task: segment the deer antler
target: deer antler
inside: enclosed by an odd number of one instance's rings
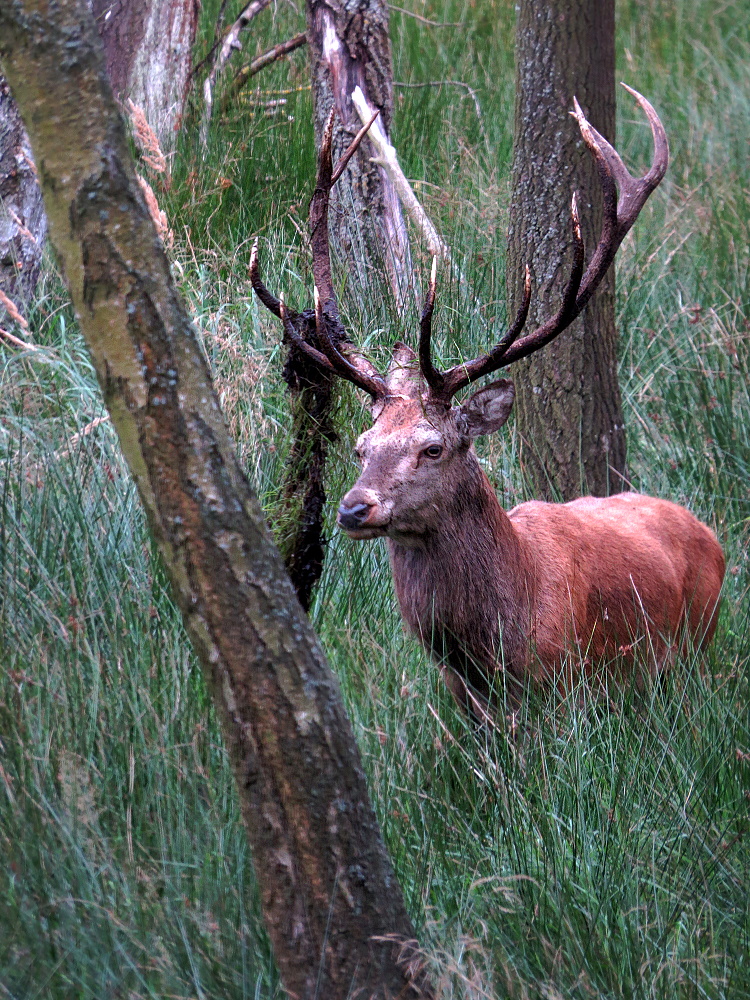
[[[309,211],[315,288],[315,333],[319,348],[308,342],[299,332],[306,315],[288,311],[283,301],[277,298],[264,285],[260,276],[258,244],[257,238],[251,251],[250,276],[252,285],[261,302],[283,322],[285,335],[294,346],[311,358],[324,369],[350,381],[367,392],[376,400],[387,394],[385,381],[372,365],[361,357],[342,353],[340,346],[347,338],[339,320],[337,304],[331,274],[328,226],[328,213],[331,190],[378,115],[379,111],[361,128],[334,168],[332,164],[332,141],[335,113],[335,107],[329,115],[324,132],[319,153],[316,184]],[[331,336],[332,327],[336,337]]]
[[[644,176],[636,178],[630,174],[616,150],[589,124],[576,99],[572,114],[576,118],[583,138],[598,165],[603,195],[604,217],[599,241],[588,267],[583,273],[584,252],[575,194],[571,206],[574,247],[573,264],[561,305],[556,314],[535,330],[518,339],[526,320],[530,302],[530,276],[527,265],[522,304],[512,325],[496,346],[486,354],[441,373],[431,361],[431,320],[435,297],[435,260],[421,323],[419,356],[422,373],[429,386],[431,401],[449,404],[454,394],[470,383],[538,350],[555,338],[580,314],[602,280],[626,234],[630,230],[647,199],[663,178],[668,162],[668,145],[665,130],[653,107],[641,94],[623,84],[643,109],[651,127],[655,147],[653,164]]]

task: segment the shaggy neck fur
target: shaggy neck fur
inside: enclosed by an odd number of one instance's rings
[[[531,584],[526,548],[499,503],[475,456],[470,452],[466,476],[446,506],[441,526],[424,537],[424,546],[409,549],[389,539],[389,551],[396,590],[402,613],[408,626],[440,660],[447,663],[481,695],[487,696],[487,676],[492,677],[500,665],[511,677],[522,678],[529,655]]]

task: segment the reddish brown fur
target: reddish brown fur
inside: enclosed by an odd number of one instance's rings
[[[670,502],[629,492],[604,499],[587,497],[564,504],[529,502],[504,512],[477,460],[465,423],[471,402],[442,411],[425,404],[409,356],[402,348],[399,360],[408,370],[390,378],[394,393],[376,415],[375,425],[358,442],[363,459],[363,474],[341,504],[339,521],[354,504],[367,504],[367,517],[357,529],[343,525],[353,538],[387,537],[396,590],[405,623],[445,665],[449,688],[463,705],[484,718],[491,680],[500,673],[512,705],[527,680],[548,683],[563,674],[573,681],[582,667],[617,663],[619,670],[640,659],[654,672],[667,664],[675,644],[684,637],[699,646],[708,642],[714,633],[724,566],[723,554],[713,533],[687,510]],[[511,383],[497,383],[472,397],[513,396]],[[424,449],[439,443],[443,450],[439,460],[428,460]],[[496,423],[472,428],[471,436],[495,429]]]

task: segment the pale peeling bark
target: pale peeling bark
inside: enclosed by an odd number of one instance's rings
[[[530,263],[534,292],[527,327],[537,324],[556,311],[569,270],[571,238],[570,203],[573,190],[578,190],[583,235],[590,252],[596,244],[601,224],[600,186],[594,161],[587,153],[570,111],[576,95],[590,121],[612,143],[615,137],[614,32],[614,0],[571,0],[563,4],[549,4],[540,0],[520,0],[516,46],[516,112],[508,267],[509,315],[513,315],[520,300],[525,263]],[[612,267],[583,315],[561,337],[516,367],[516,417],[522,441],[522,457],[539,496],[568,500],[585,493],[604,495],[626,489],[624,423],[617,374],[617,334],[614,317],[614,271]]]
[[[142,108],[150,125],[154,130],[163,148],[171,149],[181,118],[192,66],[192,47],[194,42],[200,5],[197,0],[94,0],[91,4],[105,49],[107,69],[114,94],[121,100],[129,99]]]
[[[41,190],[38,183],[30,145],[7,83],[0,75],[0,288],[23,312],[25,303],[31,298],[38,280],[47,228]],[[0,303],[0,326],[4,323],[4,309]]]
[[[286,990],[296,998],[413,997],[432,995],[419,968],[411,971],[397,960],[400,943],[414,934],[370,805],[362,767],[337,684],[297,600],[267,530],[262,511],[237,463],[205,362],[142,197],[107,78],[100,45],[85,0],[22,3],[0,0],[0,58],[27,126],[40,173],[50,229],[114,424],[172,581],[174,592],[217,704],[231,756],[261,892],[262,907]]]
[[[359,86],[370,113],[380,109],[380,122],[387,138],[390,134],[393,107],[391,50],[388,32],[388,9],[383,0],[307,0],[307,36],[311,52],[311,68],[316,137],[318,147],[332,106],[336,107],[338,115],[333,148],[335,161],[358,133],[361,123],[351,94]],[[402,304],[414,286],[408,236],[397,192],[383,167],[370,161],[374,153],[366,139],[333,190],[330,223],[332,244],[363,287],[371,281],[371,271],[384,263],[396,302]]]

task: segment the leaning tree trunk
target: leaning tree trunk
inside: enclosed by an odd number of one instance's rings
[[[200,5],[199,0],[92,0],[91,4],[105,51],[107,70],[115,96],[122,100],[128,98],[141,108],[164,150],[172,148],[176,131],[179,127],[192,69],[192,47],[195,39]]]
[[[41,267],[43,247],[47,228],[41,190],[38,183],[30,145],[7,82],[0,75],[0,289],[23,311],[23,305],[33,294]],[[5,311],[0,302],[0,326]]]
[[[390,133],[393,108],[392,66],[387,5],[383,0],[307,0],[308,41],[310,48],[316,139],[318,147],[332,106],[336,107],[339,118],[334,135],[334,161],[360,130],[362,124],[352,101],[352,94],[356,87],[360,88],[371,111],[379,110],[381,124],[386,134]],[[332,203],[330,223],[332,242],[362,287],[372,283],[373,274],[384,264],[396,302],[402,305],[412,290],[412,272],[408,238],[398,196],[384,169],[371,161],[374,152],[366,139],[338,183]]]
[[[173,282],[139,186],[106,75],[101,47],[85,0],[0,0],[0,58],[29,131],[37,162],[45,164],[41,177],[50,230],[112,419],[218,709],[230,753],[261,892],[261,903],[286,992],[298,998],[414,998],[433,995],[418,963],[400,961],[414,934],[369,802],[364,774],[338,687],[271,542],[262,511],[237,462],[197,338]]]
[[[509,314],[513,315],[520,299],[524,266],[529,262],[535,289],[528,325],[547,318],[558,306],[568,269],[570,238],[570,202],[573,191],[578,191],[583,233],[587,247],[595,246],[601,219],[600,187],[594,162],[587,154],[570,111],[576,95],[591,123],[613,144],[615,128],[614,41],[614,0],[571,0],[561,5],[538,0],[520,0],[516,47],[516,109],[508,268]],[[617,372],[617,336],[614,319],[614,267],[583,314],[564,335],[518,366],[516,416],[522,443],[522,458],[539,495],[571,499],[585,492],[600,496],[625,489],[625,434]]]

